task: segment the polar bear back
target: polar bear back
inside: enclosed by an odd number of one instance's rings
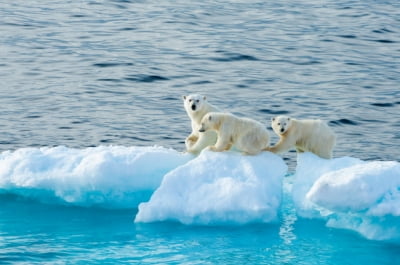
[[[269,133],[263,125],[257,121],[247,118],[241,118],[229,113],[222,113],[210,112],[202,119],[202,130],[208,131],[209,130],[213,130],[217,131],[218,137],[217,144],[210,149],[217,151],[222,151],[230,149],[232,146],[239,150],[244,154],[255,155],[264,150],[269,144]]]
[[[269,142],[268,132],[263,125],[259,122],[248,118],[238,117],[235,116],[230,114],[225,114],[228,115],[224,118],[225,120],[223,126],[227,126],[226,131],[230,131],[232,133],[232,137],[236,139],[244,135],[248,134],[252,136],[253,137],[257,137],[261,135],[263,137],[267,136]],[[258,132],[256,133],[251,133],[253,132]]]
[[[332,150],[335,143],[336,137],[333,131],[327,124],[327,123],[321,120],[300,120],[292,119],[292,124],[289,133],[287,137],[295,139],[295,145],[298,150],[302,152],[309,151],[319,155],[323,157],[331,157]]]

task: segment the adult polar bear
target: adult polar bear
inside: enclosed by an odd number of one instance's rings
[[[247,118],[241,118],[229,113],[224,113],[210,112],[202,118],[200,132],[205,133],[212,131],[216,131],[218,136],[217,142],[212,146],[210,146],[210,150],[220,152],[229,150],[234,147],[246,155],[256,155],[269,146],[269,134],[265,127],[260,123],[254,120]]]
[[[207,101],[206,97],[198,94],[192,94],[187,96],[183,96],[184,103],[184,107],[191,121],[192,133],[186,138],[185,143],[187,152],[196,154],[208,146],[216,144],[217,139],[217,135],[215,131],[210,131],[203,133],[199,133],[202,118],[209,112],[221,112],[218,108],[214,106]]]
[[[283,153],[295,147],[298,152],[311,152],[323,158],[330,159],[332,156],[332,151],[336,141],[336,137],[332,129],[324,122],[320,120],[298,120],[285,116],[279,116],[272,118],[271,122],[273,130],[280,138],[279,142],[274,146],[265,148],[265,150],[275,153]]]

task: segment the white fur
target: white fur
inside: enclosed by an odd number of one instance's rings
[[[218,139],[214,146],[210,146],[210,150],[219,152],[231,149],[231,147],[234,147],[245,154],[251,155],[255,155],[259,153],[269,145],[269,134],[265,127],[260,123],[254,120],[246,118],[241,118],[229,113],[222,113],[210,112],[204,116],[201,122],[201,126],[200,131],[208,132],[209,131],[216,131],[218,135]]]
[[[207,101],[206,97],[201,95],[196,94],[192,94],[187,96],[183,96],[184,103],[184,107],[191,121],[192,133],[185,139],[186,150],[191,153],[198,153],[205,148],[216,143],[217,137],[216,133],[212,131],[205,133],[199,133],[202,118],[208,113],[214,111],[220,111],[218,108],[212,105]]]
[[[297,152],[311,152],[323,158],[331,158],[333,149],[336,141],[336,137],[333,131],[324,121],[318,120],[298,120],[285,116],[278,116],[273,118],[271,123],[274,132],[280,136],[280,140],[275,146],[266,148],[266,150],[276,153],[283,153],[288,151],[293,148],[296,148]]]

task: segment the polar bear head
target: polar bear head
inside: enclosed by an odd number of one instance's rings
[[[279,135],[285,134],[290,127],[292,122],[291,118],[287,116],[279,116],[272,118],[271,122],[274,132]]]
[[[198,111],[202,109],[206,104],[206,97],[201,95],[195,94],[190,94],[192,95],[184,96],[183,97],[185,110],[189,113]]]
[[[217,130],[220,126],[221,122],[223,118],[223,114],[214,112],[210,112],[203,117],[201,121],[201,126],[199,130],[199,132],[205,132],[209,130]]]

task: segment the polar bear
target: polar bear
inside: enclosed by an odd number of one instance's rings
[[[212,131],[200,134],[199,131],[202,119],[204,115],[210,112],[219,112],[219,109],[208,102],[205,96],[195,94],[190,95],[182,97],[184,102],[184,107],[191,121],[192,133],[186,138],[185,143],[187,152],[196,154],[206,147],[215,144],[217,140],[217,136],[216,132]]]
[[[336,141],[336,137],[333,131],[324,121],[318,120],[298,120],[285,116],[279,116],[272,118],[271,123],[274,131],[280,138],[279,142],[275,145],[271,147],[267,147],[266,150],[276,153],[283,153],[295,147],[297,152],[311,152],[323,158],[329,159],[332,158],[332,151]]]
[[[232,147],[234,147],[245,154],[251,155],[255,155],[259,153],[269,145],[269,134],[265,127],[260,123],[254,120],[246,118],[241,118],[229,113],[224,113],[210,112],[204,116],[201,122],[200,132],[205,133],[209,131],[216,131],[218,136],[217,141],[214,145],[209,147],[210,150],[219,152],[228,150]]]

